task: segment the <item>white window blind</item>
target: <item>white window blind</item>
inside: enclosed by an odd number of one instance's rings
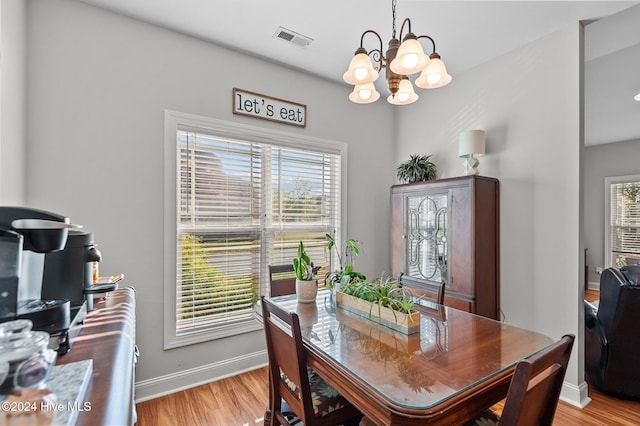
[[[610,230],[609,228],[610,265],[619,267],[626,265],[640,262],[640,181],[631,181],[627,182],[610,183]]]
[[[329,255],[326,251],[326,241],[324,235],[328,232],[333,232],[338,227],[340,187],[340,158],[336,155],[299,151],[272,146],[271,153],[271,193],[273,197],[272,203],[271,216],[267,223],[268,237],[274,240],[267,244],[269,264],[288,264],[296,256],[299,241],[303,241],[307,252],[316,266],[321,266],[318,276],[323,277],[329,266]],[[265,281],[265,287],[269,284]]]
[[[303,241],[312,261],[321,268],[320,277],[328,270],[329,255],[326,251],[325,233],[339,229],[339,210],[341,171],[341,155],[250,141],[237,140],[206,133],[179,129],[177,133],[178,149],[178,181],[176,271],[176,336],[219,327],[230,327],[253,318],[253,305],[261,294],[268,294],[268,277],[266,273],[269,264],[289,264],[296,255],[299,241]]]

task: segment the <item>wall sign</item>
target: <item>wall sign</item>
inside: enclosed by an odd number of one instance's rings
[[[292,102],[236,88],[233,88],[233,113],[243,115],[304,127],[306,126],[306,105]]]

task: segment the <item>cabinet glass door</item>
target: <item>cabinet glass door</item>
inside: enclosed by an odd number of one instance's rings
[[[414,196],[407,196],[407,257],[406,274],[413,278],[437,282],[447,282],[447,268],[448,248],[447,239],[448,211],[448,192]]]

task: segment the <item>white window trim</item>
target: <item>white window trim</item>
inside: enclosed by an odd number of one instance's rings
[[[178,129],[188,129],[210,133],[215,135],[249,141],[273,143],[285,147],[303,149],[307,148],[322,152],[341,155],[342,174],[341,179],[341,202],[340,221],[345,225],[347,198],[347,147],[345,143],[312,137],[296,133],[290,133],[178,112],[165,109],[164,162],[164,321],[164,350],[245,333],[260,329],[263,325],[258,321],[254,321],[217,328],[213,330],[200,331],[181,336],[176,336],[176,238],[177,220],[176,215],[177,197],[177,160],[178,150],[176,138]],[[345,226],[341,225],[342,235],[347,235]]]
[[[640,181],[640,175],[628,175],[624,176],[605,177],[605,202],[604,233],[605,237],[604,254],[604,262],[605,268],[611,267],[611,258],[610,254],[611,246],[611,223],[610,225],[611,217],[611,185],[614,184],[627,182]]]

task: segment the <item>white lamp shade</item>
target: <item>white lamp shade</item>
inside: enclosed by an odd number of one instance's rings
[[[399,88],[395,95],[390,95],[387,99],[388,102],[395,105],[403,105],[412,103],[416,101],[419,97],[415,92],[409,78],[405,78],[400,81]]]
[[[350,63],[349,68],[343,75],[343,80],[348,83],[356,85],[370,83],[376,80],[379,74],[373,67],[370,57],[365,53],[357,53],[352,59]]]
[[[438,58],[432,58],[421,74],[415,82],[416,86],[423,88],[436,88],[444,86],[448,84],[452,81],[452,77],[447,72],[444,62]]]
[[[470,130],[464,132],[459,135],[458,152],[459,157],[467,157],[484,155],[485,151],[485,130]]]
[[[396,56],[390,64],[390,69],[394,72],[401,75],[407,75],[414,74],[423,70],[429,62],[429,57],[425,54],[419,41],[414,38],[407,38],[400,46],[397,52]]]
[[[355,103],[365,104],[374,102],[379,99],[380,95],[377,91],[373,83],[366,83],[368,84],[356,85],[349,97],[350,100]]]

